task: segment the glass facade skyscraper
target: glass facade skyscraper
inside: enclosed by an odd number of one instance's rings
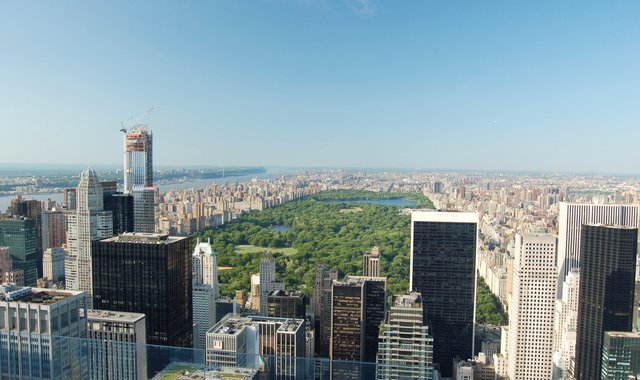
[[[578,380],[588,380],[600,378],[604,331],[632,331],[635,283],[635,267],[638,243],[638,228],[598,225],[583,225],[581,233],[580,256],[580,284],[578,306],[578,320],[576,334],[576,353],[574,377]]]
[[[442,376],[449,377],[452,373],[452,364],[455,357],[468,358],[473,356],[476,271],[475,263],[477,246],[478,214],[461,212],[412,211],[410,285],[411,290],[422,294],[425,308],[425,323],[429,325],[433,334],[434,363],[439,363]]]

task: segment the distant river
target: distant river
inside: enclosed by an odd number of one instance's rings
[[[264,173],[235,176],[228,176],[223,178],[209,179],[203,179],[187,182],[167,184],[158,186],[161,193],[165,193],[171,190],[179,190],[205,188],[213,183],[222,184],[226,183],[245,182],[249,181],[254,178],[263,179],[270,179],[285,175],[295,175],[296,169],[280,168],[275,169],[269,169]],[[49,198],[60,204],[63,202],[63,193],[48,193],[46,194],[27,194],[22,196],[26,199],[36,199],[41,201],[45,201]],[[9,196],[0,196],[0,212],[5,212],[11,203],[11,199],[15,198],[14,194]]]

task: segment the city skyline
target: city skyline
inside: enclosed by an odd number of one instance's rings
[[[87,165],[118,161],[121,120],[126,124],[152,105],[157,109],[143,120],[156,134],[157,164],[204,164],[286,166],[294,156],[299,166],[395,167],[636,173],[631,153],[638,134],[636,101],[638,93],[640,53],[634,47],[640,33],[636,20],[640,9],[636,2],[563,4],[387,3],[376,1],[273,1],[194,4],[157,3],[85,5],[74,1],[56,4],[8,3],[0,16],[1,63],[0,124],[7,140],[16,141],[26,129],[41,137],[30,144],[10,144],[0,156],[0,162],[50,162],[50,149],[57,146],[56,161],[69,164],[82,156]],[[75,152],[65,148],[71,141],[88,133],[101,145],[80,145]],[[217,159],[203,162],[213,148]],[[598,151],[599,155],[586,158],[585,151]],[[548,154],[538,154],[542,144]],[[384,150],[385,155],[367,154]]]

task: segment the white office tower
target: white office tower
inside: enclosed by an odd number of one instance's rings
[[[92,379],[98,380],[102,379],[123,380],[147,379],[146,327],[144,314],[124,312],[115,312],[104,310],[89,310],[87,317],[91,375]]]
[[[219,297],[219,286],[216,257],[209,239],[207,242],[201,242],[198,240],[192,257],[193,269],[193,283],[210,285],[214,291],[214,296],[217,300]]]
[[[76,190],[76,208],[68,216],[68,228],[67,241],[68,253],[65,260],[65,287],[69,290],[86,291],[88,306],[91,309],[93,292],[92,273],[91,246],[92,240],[106,238],[112,236],[112,211],[104,211],[103,204],[103,189],[95,172],[90,168],[82,171],[79,184]]]
[[[563,282],[571,269],[579,267],[579,260],[581,236],[581,226],[584,224],[597,224],[612,225],[639,228],[640,206],[636,205],[607,205],[585,204],[574,204],[562,202],[560,204],[558,220],[558,247],[557,264],[559,273],[558,290],[558,297],[561,293]]]
[[[272,254],[270,251],[266,251],[261,261],[259,273],[260,279],[260,308],[259,310],[261,314],[266,315],[268,311],[268,294],[276,290],[283,290],[283,284],[275,282],[275,272],[276,264]]]
[[[507,360],[508,364],[508,374],[511,379],[526,380],[550,379],[552,374],[553,335],[556,292],[556,280],[557,276],[555,263],[556,247],[556,237],[548,234],[529,234],[521,235],[517,234],[513,278],[512,302],[509,311],[509,330]]]
[[[387,322],[381,325],[377,358],[377,379],[381,380],[392,379],[422,379],[431,380],[433,376],[433,340],[429,334],[429,327],[423,324],[423,305],[420,293],[413,292],[408,295],[394,296],[388,316]]]
[[[43,254],[43,276],[50,280],[58,281],[60,278],[65,276],[65,262],[66,252],[62,248],[58,247],[52,247],[45,250]]]
[[[215,306],[215,302],[219,297],[219,290],[216,259],[210,241],[202,242],[198,240],[192,256],[192,269],[193,321],[195,326],[194,333],[194,348],[199,349],[206,349],[206,332],[217,322],[215,319],[216,313]]]
[[[80,338],[84,339],[87,335],[86,308],[86,294],[82,292],[23,287],[9,285],[0,287],[0,379],[89,379],[89,369],[86,347]]]
[[[156,232],[159,198],[159,191],[157,187],[153,186],[153,162],[152,155],[153,137],[151,131],[142,125],[138,125],[129,131],[124,130],[124,194],[133,194],[134,200],[134,232],[154,233]]]
[[[565,374],[570,373],[569,368],[571,361],[575,359],[575,352],[578,302],[579,288],[579,268],[574,268],[568,274],[564,282],[561,299],[556,300],[556,305],[554,327],[554,353],[553,357],[554,367],[554,379],[563,379]]]

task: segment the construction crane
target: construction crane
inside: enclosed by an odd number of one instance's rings
[[[151,107],[136,118],[134,119],[133,117],[128,120],[134,120],[132,124],[134,124],[128,129],[134,129],[144,127],[146,126],[146,124],[142,124],[139,122],[156,108],[152,107]],[[125,125],[124,121],[121,121],[121,127],[123,127],[119,130],[124,133],[128,132],[127,131],[127,127]]]

